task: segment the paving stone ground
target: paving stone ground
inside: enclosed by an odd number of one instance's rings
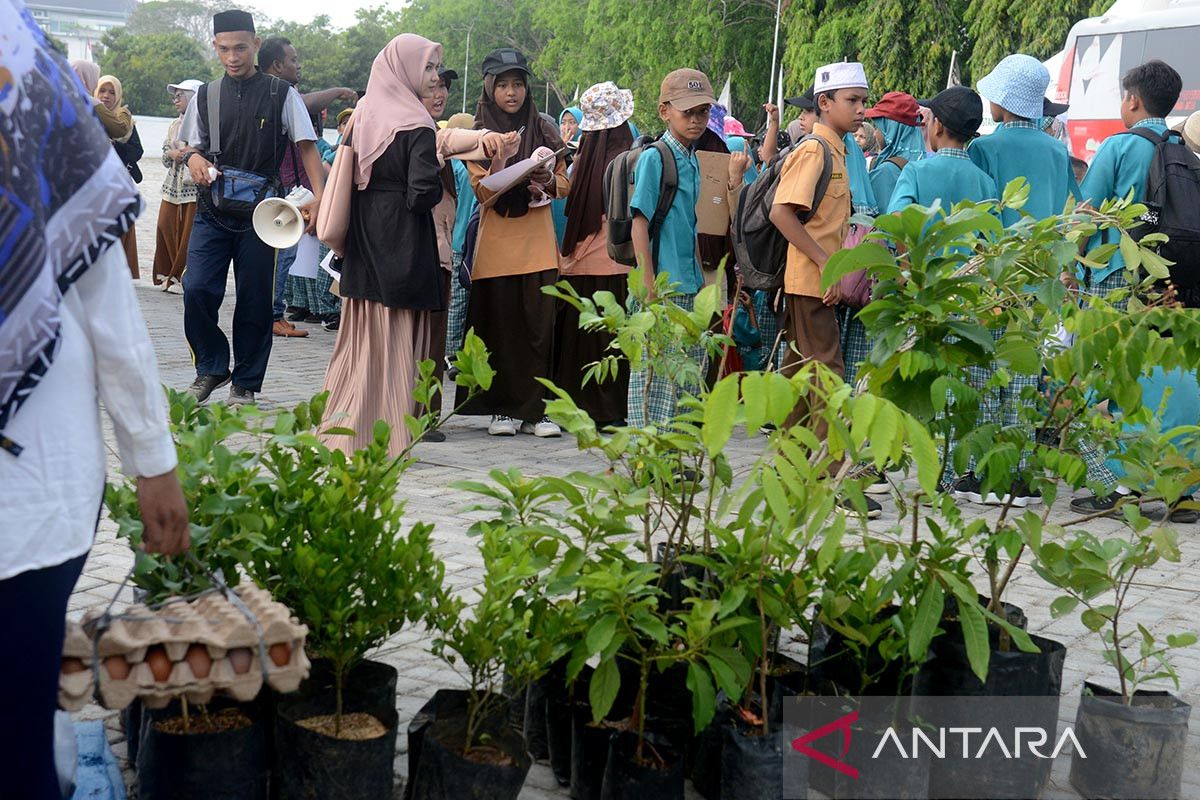
[[[403,478],[399,495],[406,499],[411,517],[435,524],[437,546],[455,588],[467,591],[480,580],[481,566],[474,542],[465,534],[475,515],[462,511],[472,498],[449,486],[457,480],[485,478],[490,469],[516,467],[530,474],[563,474],[600,465],[594,456],[579,453],[572,439],[541,440],[531,436],[496,438],[486,435],[484,419],[459,417],[446,423],[447,442],[421,445],[415,450],[420,462]],[[162,379],[169,386],[184,388],[194,375],[182,330],[182,296],[159,292],[149,281],[162,168],[156,158],[142,160],[148,207],[137,225],[143,278],[134,285],[156,350]],[[1096,639],[1073,617],[1052,621],[1048,607],[1058,593],[1043,584],[1026,566],[1019,569],[1006,599],[1025,608],[1031,632],[1063,642],[1067,647],[1060,721],[1073,723],[1080,688],[1085,679],[1115,685]],[[1200,525],[1179,526],[1182,560],[1176,564],[1162,563],[1140,575],[1129,620],[1143,624],[1157,635],[1200,628]],[[290,405],[319,391],[336,335],[309,324],[308,339],[275,339],[261,400],[263,404]],[[415,712],[436,689],[465,686],[465,679],[428,653],[428,637],[422,631],[406,630],[390,640],[373,656],[399,668],[397,705],[402,733]],[[132,563],[130,550],[115,538],[115,526],[104,516],[95,543],[68,609],[73,617],[110,600]],[[525,800],[567,797],[544,764],[534,764],[521,797]],[[116,713],[92,704],[79,713],[80,718],[103,718],[128,782],[133,779]],[[1200,647],[1194,647],[1176,656],[1184,699],[1200,697]],[[1194,720],[1189,737],[1189,761],[1181,797],[1200,798],[1200,733]],[[736,463],[749,463],[762,445],[761,437],[738,434],[727,450]],[[1046,798],[1076,798],[1066,778],[1067,759],[1059,759]],[[882,533],[899,521],[895,503],[885,500],[883,517],[870,523],[870,530]],[[1096,535],[1115,534],[1119,524],[1108,519],[1087,523]],[[1063,495],[1052,510],[1051,521],[1067,521],[1069,495]],[[396,769],[401,778],[407,772],[404,735],[399,736]],[[233,300],[232,281],[221,319],[227,333]],[[109,431],[110,477],[117,474],[115,443]],[[120,600],[132,599],[127,588]],[[971,513],[997,513],[974,508]]]

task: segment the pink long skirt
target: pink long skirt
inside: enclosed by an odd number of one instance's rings
[[[391,427],[389,452],[396,457],[409,445],[410,435],[404,420],[415,412],[413,392],[418,374],[417,363],[429,352],[431,328],[428,312],[388,308],[379,302],[348,298],[343,303],[337,341],[325,376],[324,389],[330,393],[325,416],[325,425],[353,429],[356,435],[325,435],[321,438],[330,446],[349,453],[371,444],[375,422],[382,419]]]

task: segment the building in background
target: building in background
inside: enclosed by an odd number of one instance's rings
[[[98,61],[93,49],[105,32],[113,28],[123,27],[136,5],[136,0],[27,0],[27,6],[34,19],[46,32],[66,45],[70,61],[78,59]]]

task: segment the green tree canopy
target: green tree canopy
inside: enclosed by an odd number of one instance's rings
[[[122,29],[113,29],[105,33],[101,41],[103,49],[99,59],[102,73],[115,75],[122,82],[125,103],[135,115],[175,116],[166,86],[190,78],[209,80],[215,76],[218,68],[215,61],[206,60],[199,44],[183,33],[132,35]]]

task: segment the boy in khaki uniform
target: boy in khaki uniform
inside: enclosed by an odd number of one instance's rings
[[[816,359],[841,375],[845,375],[835,308],[840,299],[836,285],[823,294],[820,289],[821,273],[830,255],[840,249],[847,233],[852,210],[843,136],[860,128],[864,116],[867,84],[862,64],[847,62],[818,68],[814,88],[819,120],[813,125],[813,134],[821,138],[831,154],[833,167],[827,189],[808,222],[801,222],[796,214],[812,210],[816,188],[825,165],[823,143],[811,140],[797,147],[784,163],[770,218],[789,243],[784,280],[787,331],[792,345],[785,358],[784,373],[793,372],[805,360]]]
[[[813,91],[818,116],[811,132],[823,141],[810,140],[794,148],[783,167],[769,218],[789,242],[784,279],[786,333],[791,344],[784,356],[784,375],[792,375],[804,361],[818,360],[843,377],[846,372],[840,342],[840,331],[835,308],[841,300],[837,285],[824,292],[820,290],[822,272],[831,254],[840,249],[847,235],[852,209],[844,136],[861,128],[869,86],[861,63],[843,62],[820,67],[816,72]],[[814,196],[824,168],[826,147],[832,158],[832,172],[824,195],[814,207]],[[789,425],[803,420],[810,408],[803,400],[789,420]],[[868,517],[880,516],[881,506],[866,497]],[[807,222],[801,222],[798,213],[814,211]],[[824,426],[818,426],[817,435],[824,437]]]

